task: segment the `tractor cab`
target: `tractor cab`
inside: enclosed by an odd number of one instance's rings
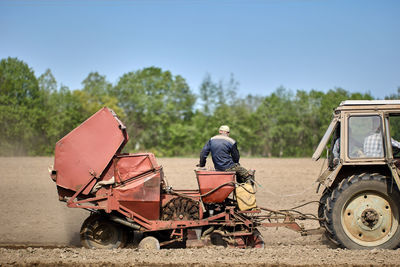
[[[328,162],[325,172],[317,180],[322,182],[329,180],[337,183],[350,172],[365,170],[366,171],[373,169],[377,172],[389,175],[392,171],[390,166],[397,162],[396,158],[400,158],[400,143],[395,142],[400,139],[400,100],[386,100],[364,101],[352,100],[343,102],[335,110],[333,114],[333,118],[328,128],[320,142],[312,158],[316,161],[320,158],[323,151],[326,150]],[[338,155],[336,162],[335,160],[335,143]]]

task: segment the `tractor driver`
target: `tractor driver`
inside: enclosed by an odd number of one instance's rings
[[[214,136],[206,143],[201,152],[200,157],[200,163],[196,166],[200,167],[204,167],[206,163],[207,156],[211,151],[212,159],[214,164],[215,170],[220,171],[231,171],[236,172],[237,180],[240,183],[246,182],[249,178],[253,178],[250,172],[239,164],[239,160],[240,156],[237,148],[237,144],[235,140],[229,137],[230,130],[228,126],[222,125],[219,129],[219,135]]]
[[[364,153],[366,157],[383,157],[384,153],[383,152],[383,144],[381,126],[381,122],[379,118],[375,116],[372,120],[372,131],[369,136],[367,136],[364,140]],[[396,150],[400,149],[400,142],[396,141],[395,139],[391,138],[391,142],[392,148],[393,150],[398,149]]]

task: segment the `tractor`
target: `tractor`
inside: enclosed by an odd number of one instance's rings
[[[334,111],[332,120],[313,155],[313,160],[318,160],[326,148],[328,164],[317,180],[318,184],[324,188],[318,209],[320,224],[325,230],[327,238],[337,246],[352,249],[393,249],[398,247],[400,242],[400,227],[399,223],[400,215],[400,194],[399,190],[400,182],[399,174],[400,158],[400,145],[397,141],[400,137],[400,100],[373,100],[369,101],[357,100],[348,100],[342,102]],[[335,158],[335,143],[338,150]]]

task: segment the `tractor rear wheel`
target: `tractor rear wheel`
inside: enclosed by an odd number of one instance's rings
[[[330,190],[329,192],[328,188],[325,188],[322,194],[319,202],[318,211],[318,218],[320,219],[319,224],[320,222],[320,226],[323,226],[324,213],[325,205],[326,207],[326,202],[330,194]]]
[[[391,180],[386,177],[379,174],[362,174],[360,175],[355,175],[343,180],[327,199],[324,211],[324,225],[327,231],[328,238],[342,247],[353,249],[371,249],[375,248],[384,249],[392,249],[397,248],[400,242],[400,227],[399,223],[400,199],[400,195],[396,186],[391,184]]]
[[[105,216],[99,214],[95,214],[88,217],[84,222],[81,228],[80,235],[81,243],[84,247],[89,248],[101,248],[106,249],[121,248],[125,246],[127,238],[125,230],[122,226],[115,223],[111,221]]]
[[[331,194],[331,190],[327,188],[326,187],[322,194],[319,202],[318,211],[318,216],[320,227],[325,227],[325,218],[324,216],[325,208],[327,201]],[[337,241],[335,241],[335,240],[330,233],[331,232],[326,231],[325,234],[326,238],[331,242],[337,246],[339,245]]]

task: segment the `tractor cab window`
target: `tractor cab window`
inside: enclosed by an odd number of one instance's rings
[[[382,130],[382,121],[380,116],[374,115],[376,116],[350,116],[348,123],[348,152],[350,158],[382,158],[384,155],[384,150]]]
[[[392,139],[391,141],[392,143],[392,147],[393,157],[396,158],[400,158],[400,147],[399,149],[396,145],[397,141],[395,140],[400,140],[400,114],[390,114],[389,119],[389,125],[390,135]]]
[[[335,129],[332,134],[328,156],[328,165],[330,169],[334,169],[338,163],[340,158],[340,130],[341,128],[340,123],[337,123],[337,125]]]

